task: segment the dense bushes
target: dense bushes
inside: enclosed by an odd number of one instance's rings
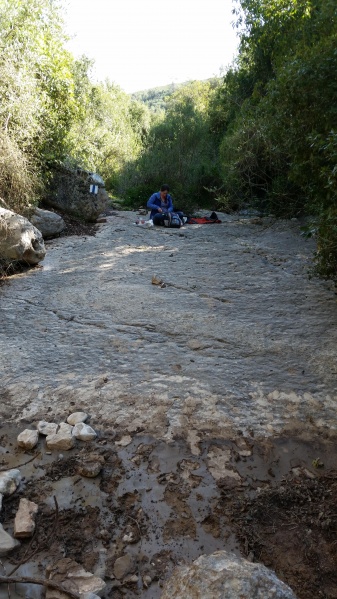
[[[58,158],[62,153],[62,144],[72,117],[73,105],[70,70],[71,58],[62,45],[64,38],[55,4],[46,0],[0,0],[0,117],[1,139],[0,195],[8,205],[19,210],[35,199],[41,186],[41,173],[51,158]]]
[[[10,207],[20,212],[43,197],[44,187],[49,184],[55,166],[62,163],[100,172],[110,186],[115,184],[124,163],[137,157],[149,125],[149,110],[138,102],[131,101],[130,97],[117,87],[109,83],[93,85],[90,79],[91,62],[85,58],[76,61],[67,50],[62,17],[62,8],[58,0],[0,0],[0,198]]]
[[[218,151],[216,137],[211,133],[210,108],[215,92],[215,82],[192,82],[182,87],[167,98],[166,103],[166,111],[156,116],[154,120],[143,150],[137,161],[128,167],[124,173],[123,182],[126,187],[120,189],[124,196],[136,205],[143,202],[165,182],[169,182],[173,187],[175,202],[179,204],[180,208],[188,211],[202,202],[203,198],[208,197],[205,187],[218,183],[219,179],[217,166],[218,158]]]
[[[281,216],[311,215],[314,219],[318,240],[318,251],[316,257],[316,271],[322,275],[337,278],[336,208],[337,192],[337,106],[335,101],[337,90],[337,12],[334,0],[272,0],[242,0],[244,27],[241,34],[241,47],[236,69],[231,70],[225,77],[220,98],[225,115],[229,113],[228,106],[233,105],[232,112],[224,123],[223,138],[220,149],[222,173],[228,195],[239,195],[240,199],[255,203],[262,208]]]

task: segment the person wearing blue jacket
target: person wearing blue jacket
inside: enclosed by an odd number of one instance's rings
[[[174,210],[172,199],[169,193],[169,187],[167,184],[163,184],[161,187],[159,192],[152,194],[147,203],[147,207],[151,209],[150,217],[155,225],[164,225],[164,221],[165,215],[169,212],[173,212]]]

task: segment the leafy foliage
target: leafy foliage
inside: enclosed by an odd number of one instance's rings
[[[62,31],[62,23],[57,4],[54,0],[0,0],[0,124],[2,131],[1,156],[3,166],[0,181],[0,192],[10,206],[18,208],[29,201],[33,201],[39,187],[40,173],[44,171],[52,160],[60,160],[64,153],[64,142],[73,114],[74,105],[72,91],[71,65],[72,57],[64,48],[65,37]]]
[[[144,203],[151,194],[158,189],[163,182],[169,182],[174,189],[175,203],[182,209],[189,210],[200,202],[206,194],[205,186],[213,184],[218,181],[217,164],[217,147],[210,129],[209,109],[214,94],[214,90],[209,82],[192,82],[175,91],[167,100],[166,112],[155,120],[150,131],[144,150],[136,163],[129,165],[128,174],[133,170],[132,184],[127,186],[124,191],[125,195],[135,204]]]
[[[172,84],[165,86],[152,88],[147,90],[136,92],[131,95],[132,100],[137,102],[141,102],[148,106],[149,109],[155,112],[161,111],[166,109],[167,99],[177,90],[185,84],[176,84],[172,83]]]
[[[336,102],[337,36],[336,6],[334,0],[241,0],[241,13],[238,9],[238,25],[241,29],[241,44],[237,66],[225,76],[219,99],[223,112],[217,124],[223,127],[223,137],[220,148],[222,173],[228,195],[236,194],[243,201],[254,202],[264,209],[283,216],[310,214],[315,215],[318,246],[316,271],[324,276],[331,276],[336,279],[337,248],[335,228],[335,217],[337,190],[336,120],[337,116]]]
[[[119,173],[126,161],[136,157],[149,127],[150,119],[148,113],[148,109],[139,103],[133,102],[126,93],[107,81],[103,84],[93,85],[87,79],[87,85],[81,92],[77,91],[78,96],[82,101],[82,110],[77,119],[73,124],[68,137],[68,152],[75,164],[79,164],[92,171],[100,173],[105,180],[106,186],[112,189],[116,183]]]
[[[108,82],[95,85],[91,83],[90,76],[91,63],[85,56],[76,61],[65,48],[66,37],[63,31],[62,7],[58,0],[0,0],[0,195],[9,207],[20,211],[43,196],[43,185],[48,185],[53,175],[53,168],[62,162],[100,172],[110,187],[115,183],[119,172],[127,160],[134,159],[138,154],[150,123],[149,110],[143,104],[133,101],[121,90]]]

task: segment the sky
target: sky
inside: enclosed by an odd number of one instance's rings
[[[67,33],[73,37],[68,44],[69,50],[77,57],[83,54],[95,61],[93,79],[100,81],[107,79],[121,87],[125,92],[130,93],[173,83],[180,83],[196,79],[201,80],[220,75],[231,63],[236,53],[238,38],[231,24],[234,18],[231,12],[233,7],[232,0],[64,0],[64,15]]]

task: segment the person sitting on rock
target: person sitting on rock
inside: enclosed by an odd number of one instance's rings
[[[164,226],[165,216],[169,213],[175,212],[171,196],[169,193],[169,187],[167,184],[163,184],[161,187],[159,192],[152,194],[147,203],[147,207],[151,209],[150,217],[153,221],[154,225],[159,225]],[[177,212],[182,220],[183,213]]]

